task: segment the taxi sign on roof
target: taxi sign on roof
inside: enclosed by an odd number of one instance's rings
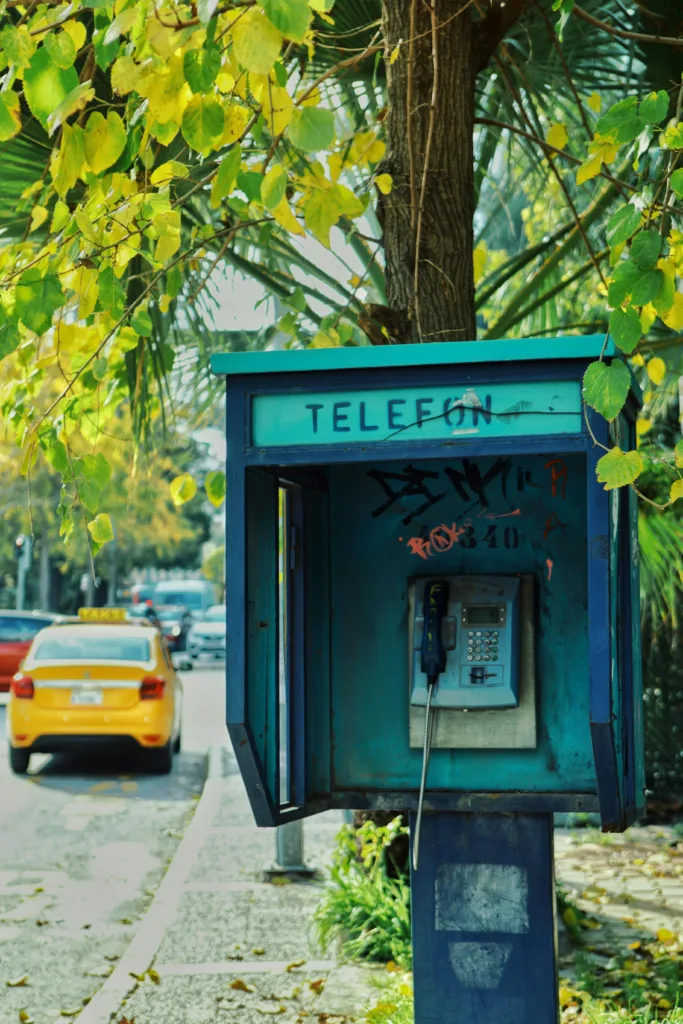
[[[126,619],[126,610],[123,608],[99,607],[83,607],[78,609],[78,618],[84,621],[99,622],[124,622]]]

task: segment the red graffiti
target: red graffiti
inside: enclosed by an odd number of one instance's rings
[[[411,552],[426,560],[437,554],[446,552],[459,542],[459,537],[469,529],[471,523],[468,519],[462,526],[452,523],[450,527],[444,523],[434,527],[429,533],[429,537],[413,537],[408,539],[407,545]]]
[[[561,483],[561,496],[563,500],[566,496],[566,486],[568,474],[568,467],[563,459],[558,458],[547,461],[544,468],[551,470],[551,488],[553,497],[557,497],[558,489],[558,483]]]
[[[548,583],[551,579],[554,565],[553,561],[549,558],[546,559],[546,564],[548,571]]]
[[[550,533],[557,529],[565,529],[567,524],[562,523],[555,512],[553,512],[547,518],[544,531],[543,540],[545,541]]]
[[[489,519],[497,519],[522,515],[521,509],[517,508],[512,511],[504,513],[500,513],[496,514],[490,513],[484,515],[484,518]]]

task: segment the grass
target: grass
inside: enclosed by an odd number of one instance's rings
[[[332,884],[316,910],[314,924],[320,944],[326,950],[334,940],[340,942],[340,953],[343,958],[376,962],[391,962],[409,969],[411,960],[410,891],[408,876],[389,860],[389,848],[397,836],[408,834],[399,817],[385,826],[379,826],[368,820],[358,830],[347,824],[339,833],[330,871]]]

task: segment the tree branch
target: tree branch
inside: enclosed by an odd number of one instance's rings
[[[485,69],[498,46],[502,41],[510,29],[531,4],[532,0],[491,0],[491,6],[489,12],[485,18],[474,26],[475,39],[478,55],[475,70],[476,74]]]
[[[673,37],[636,32],[615,27],[594,17],[576,4],[572,10],[575,15],[588,23],[616,37],[650,43],[657,43],[674,47],[683,48],[683,37]]]

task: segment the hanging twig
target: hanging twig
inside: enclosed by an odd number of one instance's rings
[[[596,18],[575,4],[573,8],[573,14],[592,25],[616,37],[649,43],[657,43],[674,47],[683,48],[683,37],[672,37],[642,33],[618,28]]]
[[[410,37],[408,45],[407,79],[406,88],[406,125],[408,149],[410,199],[411,207],[411,236],[415,243],[416,237],[417,219],[418,211],[413,130],[413,84],[414,62],[414,46],[416,22],[417,0],[411,0],[410,25]]]

